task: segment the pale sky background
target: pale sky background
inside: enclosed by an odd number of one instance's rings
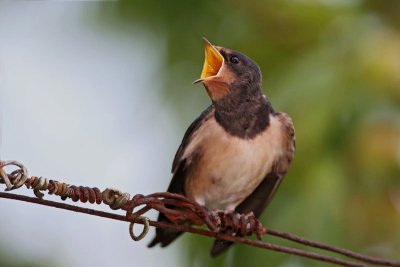
[[[163,53],[163,39],[126,29],[107,28],[97,22],[92,15],[96,10],[96,4],[36,2],[0,2],[0,85],[1,139],[0,151],[1,159],[15,159],[25,164],[31,175],[42,176],[78,185],[96,186],[102,189],[111,186],[133,193],[148,193],[165,190],[169,182],[171,161],[183,133],[170,107],[162,101],[159,91],[159,82],[156,78]],[[177,256],[180,241],[167,249],[149,249],[145,246],[152,238],[154,229],[142,242],[133,242],[128,235],[128,224],[81,214],[20,202],[0,199],[0,247],[6,252],[9,260],[18,259],[26,262],[44,259],[59,266],[158,266],[180,266]],[[33,196],[32,192],[24,189],[13,192]],[[57,199],[46,195],[45,199]]]

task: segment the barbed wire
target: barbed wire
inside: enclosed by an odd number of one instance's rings
[[[210,211],[181,195],[169,193],[156,193],[145,196],[138,194],[131,198],[129,193],[125,193],[115,188],[108,188],[102,191],[96,187],[75,186],[54,180],[34,176],[30,177],[24,165],[16,161],[1,161],[0,166],[0,183],[6,184],[6,191],[14,190],[24,185],[33,190],[36,198],[26,196],[0,192],[0,198],[13,199],[87,214],[117,220],[130,222],[129,231],[131,238],[136,241],[140,240],[146,236],[150,226],[171,229],[176,231],[187,232],[266,249],[278,252],[290,254],[344,266],[359,267],[368,266],[363,263],[387,266],[400,267],[400,262],[391,260],[368,256],[340,248],[305,239],[295,235],[270,229],[265,229],[253,214],[228,214]],[[340,254],[344,256],[364,262],[362,263],[345,260],[299,249],[277,245],[260,241],[264,233],[308,246]],[[76,206],[43,199],[43,191],[59,196],[64,200],[68,198],[75,202],[98,204],[104,203],[114,210],[120,209],[126,211],[126,216]],[[162,212],[172,223],[152,221],[142,215],[152,209]],[[255,234],[259,240],[254,240],[236,235],[222,233],[227,229],[242,235],[250,235]],[[133,233],[134,224],[140,224],[144,225],[142,232],[138,236]],[[190,221],[193,226],[207,224],[208,230],[198,228],[181,223]],[[4,169],[8,165],[17,169],[8,174]],[[134,212],[137,207],[141,208]]]

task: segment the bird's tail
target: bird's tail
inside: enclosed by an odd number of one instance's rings
[[[154,238],[148,245],[149,248],[154,246],[160,243],[161,247],[166,247],[182,234],[181,232],[177,232],[159,228],[158,227],[156,231],[156,235]]]
[[[210,256],[212,257],[216,257],[217,256],[223,252],[227,249],[232,245],[234,244],[233,242],[222,240],[216,239],[214,242],[213,246],[210,252]]]
[[[160,243],[161,247],[166,247],[182,234],[182,232],[179,232],[167,229],[160,228],[156,228],[156,235],[154,238],[148,245],[149,248],[154,246]],[[167,218],[161,213],[160,212],[158,219],[158,221],[165,222],[169,222]]]

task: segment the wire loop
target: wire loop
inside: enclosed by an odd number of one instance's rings
[[[6,185],[6,191],[8,191],[16,189],[24,185],[28,178],[28,172],[25,166],[21,163],[17,161],[13,160],[9,160],[7,161],[0,161],[0,181],[3,181]],[[14,170],[11,174],[7,174],[2,167],[6,166],[15,166],[20,168],[16,170]]]
[[[130,223],[129,228],[129,233],[131,237],[134,241],[139,241],[144,238],[147,234],[149,230],[149,218],[148,218],[144,216],[139,216],[141,217],[137,217],[143,222],[143,228],[142,232],[138,235],[135,235],[134,231],[133,231],[135,223],[133,222]]]

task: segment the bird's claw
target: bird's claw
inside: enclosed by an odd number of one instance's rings
[[[260,241],[262,239],[262,235],[265,234],[266,230],[261,223],[256,217],[253,212],[246,214],[242,214],[232,211],[215,210],[210,212],[211,216],[214,220],[218,222],[217,226],[219,230],[228,230],[234,235],[238,234],[243,235],[250,235],[255,234]]]

